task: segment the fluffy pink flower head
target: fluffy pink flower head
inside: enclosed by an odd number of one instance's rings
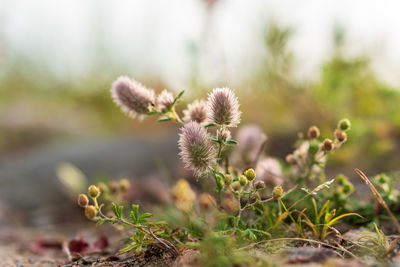
[[[172,93],[166,90],[164,90],[158,95],[157,100],[158,109],[164,112],[168,111],[171,107],[173,103],[174,99],[174,97]]]
[[[215,149],[212,144],[208,133],[206,129],[196,122],[193,121],[186,124],[181,128],[181,132],[179,140],[179,147],[181,152],[179,154],[185,165],[185,167],[193,171],[195,176],[198,177],[204,172],[208,170],[209,166],[214,165],[216,160],[215,157]]]
[[[143,119],[145,115],[149,113],[154,105],[155,101],[155,94],[153,90],[147,88],[140,83],[125,76],[121,76],[112,84],[111,93],[114,101],[121,109],[125,113],[132,118],[139,117],[139,119]]]
[[[208,99],[207,105],[208,109],[208,116],[209,122],[219,125],[224,125],[228,127],[236,127],[240,122],[241,111],[240,113],[239,108],[238,100],[234,93],[231,89],[224,87],[226,88],[216,88],[209,94]]]
[[[185,122],[195,121],[201,124],[205,122],[207,118],[207,105],[205,101],[203,100],[195,100],[194,102],[188,105],[186,110],[183,111],[184,115],[183,120]]]

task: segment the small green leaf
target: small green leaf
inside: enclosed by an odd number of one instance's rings
[[[214,123],[210,123],[204,126],[206,128],[211,127],[216,125]]]
[[[118,217],[118,213],[116,204],[114,203],[112,203],[112,209],[116,217]]]
[[[225,143],[232,145],[236,145],[239,143],[237,141],[233,140],[229,140]]]
[[[139,217],[139,205],[133,204],[132,206],[132,210],[135,218],[138,219]]]
[[[169,121],[172,119],[168,117],[169,118],[162,118],[157,121],[159,122],[164,122]]]
[[[220,142],[217,138],[211,137],[210,136],[210,140],[217,143],[221,143]]]
[[[123,210],[124,207],[123,206],[119,206],[118,209],[119,218],[122,218]]]
[[[153,110],[149,112],[148,115],[150,115],[161,114],[162,112],[157,110]]]

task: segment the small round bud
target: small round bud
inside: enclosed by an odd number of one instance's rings
[[[119,188],[121,192],[126,192],[130,187],[130,181],[127,179],[121,179],[119,182]]]
[[[94,185],[91,185],[88,190],[89,196],[93,198],[97,198],[100,195],[100,191],[98,187]]]
[[[81,193],[78,197],[78,205],[82,207],[86,207],[89,203],[89,200],[87,196],[88,195],[82,194]]]
[[[202,209],[206,210],[210,210],[212,207],[216,205],[216,202],[214,198],[210,194],[206,193],[202,193],[199,198],[199,205]]]
[[[296,164],[297,161],[294,155],[290,154],[286,156],[285,159],[288,164]]]
[[[108,192],[108,188],[106,184],[102,182],[100,182],[96,185],[99,189],[101,194],[106,194]]]
[[[336,139],[340,142],[343,142],[347,140],[347,135],[346,133],[342,131],[337,129],[338,130],[335,130],[334,134]]]
[[[379,175],[377,180],[379,184],[383,185],[384,184],[388,183],[389,179],[390,178],[386,175],[384,174],[380,174],[382,175]]]
[[[280,186],[276,186],[275,188],[274,186],[273,193],[273,197],[274,199],[278,199],[282,197],[284,192],[283,188]]]
[[[218,129],[216,134],[218,141],[219,141],[224,143],[225,142],[231,138],[231,134],[229,130],[225,129],[221,131],[221,130]]]
[[[353,192],[354,188],[352,184],[349,182],[343,185],[343,192],[344,194],[348,194],[352,192]]]
[[[226,174],[224,177],[224,181],[225,185],[229,186],[230,185],[232,184],[232,176],[230,174]]]
[[[240,191],[241,190],[241,186],[239,182],[240,181],[236,181],[231,184],[233,185],[231,185],[233,190],[236,191]]]
[[[265,188],[266,186],[264,181],[256,181],[254,185],[256,190],[260,190]]]
[[[351,125],[350,121],[347,119],[343,119],[339,121],[338,125],[338,129],[343,130],[341,131],[346,131],[350,129]]]
[[[311,139],[315,139],[319,137],[320,136],[320,132],[318,127],[314,126],[311,126],[308,131],[308,137]]]
[[[325,139],[322,145],[322,150],[326,152],[331,151],[333,148],[333,144],[332,140],[328,139]]]
[[[97,214],[97,210],[96,210],[95,206],[91,205],[87,205],[85,209],[85,213],[86,217],[90,219],[94,219],[95,218]]]
[[[244,173],[244,176],[249,180],[247,181],[252,181],[254,180],[256,176],[256,171],[255,173],[254,169],[250,168],[251,169],[247,169]]]
[[[239,178],[239,182],[241,187],[244,187],[247,183],[248,182],[247,178],[243,175],[242,174]]]
[[[336,179],[337,179],[338,184],[342,186],[347,182],[347,180],[346,176],[345,176],[341,174],[339,175],[338,175]]]
[[[118,192],[119,188],[119,184],[115,181],[111,181],[109,184],[109,187],[112,193],[115,194]]]
[[[319,151],[319,147],[318,142],[310,142],[309,145],[308,152],[310,155],[314,155]]]

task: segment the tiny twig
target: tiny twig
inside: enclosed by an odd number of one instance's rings
[[[400,224],[396,218],[392,213],[386,203],[380,195],[376,188],[375,187],[370,181],[366,175],[360,170],[356,168],[355,170],[356,172],[361,178],[369,187],[370,189],[377,198],[379,203],[382,205],[391,218],[397,229],[400,233]]]

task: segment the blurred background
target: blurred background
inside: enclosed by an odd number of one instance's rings
[[[111,83],[120,75],[128,75],[159,91],[165,88],[176,92],[186,90],[184,97],[188,104],[194,97],[204,97],[213,87],[228,86],[235,89],[240,99],[243,123],[258,123],[269,137],[265,152],[281,159],[290,152],[299,132],[305,132],[310,125],[318,125],[325,137],[331,137],[337,121],[343,117],[349,118],[353,124],[348,143],[330,159],[328,174],[344,173],[355,179],[354,168],[360,168],[371,174],[387,171],[397,171],[400,165],[400,30],[399,3],[395,1],[292,1],[191,0],[102,1],[0,0],[0,200],[2,205],[31,211],[65,202],[66,193],[57,177],[63,162],[64,170],[93,179],[123,177],[142,178],[155,183],[156,179],[146,178],[156,176],[181,178],[186,175],[178,163],[176,125],[157,124],[152,117],[142,123],[128,118],[112,103],[109,91]]]

